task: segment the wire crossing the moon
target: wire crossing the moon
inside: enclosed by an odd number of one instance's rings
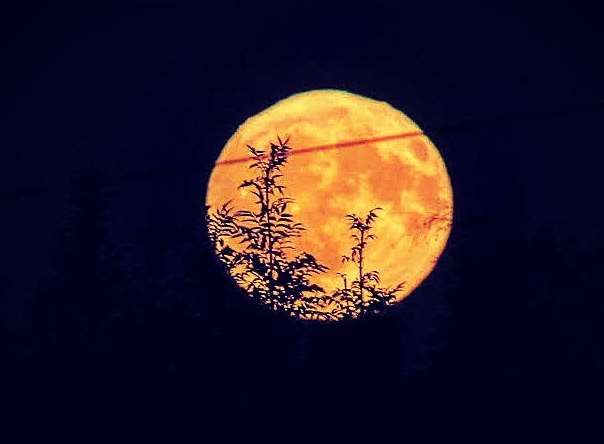
[[[554,118],[598,114],[604,111],[604,101],[601,100],[589,103],[570,103],[555,109],[545,109],[522,113],[516,113],[499,116],[489,116],[485,118],[459,122],[435,128],[430,132],[434,135],[441,136],[446,134],[465,133],[474,131],[520,124],[527,122],[544,121]],[[128,171],[123,174],[110,176],[106,186],[118,187],[123,188],[124,184],[141,178],[172,177],[183,173],[196,174],[205,167],[205,164],[188,162],[183,165],[164,165],[160,168],[140,171]],[[65,182],[41,184],[27,187],[20,187],[10,190],[1,190],[0,195],[0,204],[9,203],[15,200],[32,197],[51,192],[65,192],[70,186]],[[350,142],[342,142],[335,144],[306,148],[307,152],[312,150],[337,148],[339,144],[346,144]],[[226,164],[236,163],[236,159],[226,161],[216,162],[214,166]],[[408,138],[422,134],[404,133]],[[403,134],[383,137],[402,137]],[[369,143],[368,140],[352,142]],[[302,150],[296,150],[298,154]]]
[[[320,145],[292,150],[288,155],[289,156],[336,149],[346,148],[365,144],[408,138],[423,136],[425,134],[421,131],[414,131],[410,132],[402,133],[391,135],[378,137],[368,138],[337,142],[329,144]],[[231,159],[216,162],[215,165],[219,166],[245,162],[249,161],[249,157],[243,157],[239,158]]]

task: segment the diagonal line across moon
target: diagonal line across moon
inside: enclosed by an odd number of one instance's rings
[[[424,135],[423,131],[412,131],[403,133],[378,137],[351,140],[303,148],[298,148],[289,153],[289,155],[296,155],[342,148],[346,148],[370,143],[379,142],[416,137]],[[249,157],[243,157],[218,161],[214,164],[217,166],[222,165],[226,165],[245,162],[249,162],[250,158]]]

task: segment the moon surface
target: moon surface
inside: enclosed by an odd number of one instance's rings
[[[363,215],[373,208],[382,207],[374,229],[377,239],[369,242],[366,253],[366,268],[380,271],[382,287],[393,287],[405,281],[404,290],[397,294],[398,302],[409,295],[431,272],[444,249],[451,230],[453,214],[453,196],[451,184],[443,158],[432,142],[410,118],[387,103],[339,90],[314,90],[287,97],[245,121],[226,143],[211,174],[207,189],[206,204],[215,208],[230,200],[235,209],[253,209],[253,197],[237,186],[252,174],[247,162],[236,162],[248,156],[247,144],[262,149],[279,138],[288,138],[292,149],[283,173],[282,183],[286,186],[286,194],[294,198],[296,202],[288,209],[306,229],[295,245],[296,250],[309,252],[330,269],[313,280],[329,293],[343,283],[337,273],[355,274],[355,264],[341,262],[342,255],[349,254],[353,242],[345,216],[348,212]],[[308,147],[330,147],[333,149],[306,150]],[[406,133],[410,136],[395,138],[386,137]]]

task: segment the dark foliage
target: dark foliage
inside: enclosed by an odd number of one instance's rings
[[[156,421],[168,421],[166,410],[191,411],[191,424],[207,423],[209,417],[236,418],[249,424],[264,424],[316,412],[330,418],[361,411],[383,421],[386,410],[396,412],[395,418],[464,418],[458,411],[460,398],[477,406],[473,414],[485,421],[494,414],[482,412],[482,405],[496,406],[508,419],[510,410],[534,416],[533,405],[547,406],[550,399],[573,401],[572,386],[592,390],[604,367],[601,344],[602,324],[601,246],[585,252],[546,233],[527,241],[492,224],[473,225],[502,235],[493,245],[475,249],[475,237],[457,236],[441,267],[425,285],[401,304],[403,308],[386,317],[361,316],[360,321],[313,325],[297,323],[276,313],[260,310],[246,298],[234,299],[227,276],[222,277],[210,246],[196,236],[200,226],[158,225],[147,229],[136,241],[132,253],[113,263],[110,252],[116,250],[105,233],[112,228],[107,220],[101,230],[95,215],[107,214],[108,200],[95,185],[84,188],[75,181],[73,193],[97,201],[93,206],[85,199],[73,200],[70,221],[57,247],[55,277],[40,288],[34,308],[32,337],[37,339],[20,366],[13,366],[13,380],[24,380],[28,390],[19,387],[18,397],[37,400],[44,391],[52,393],[50,405],[40,404],[44,417],[57,408],[57,400],[72,403],[74,412],[84,406],[91,418],[92,406]],[[367,219],[350,215],[348,220],[353,233],[372,234]],[[348,295],[360,294],[359,274],[342,280]],[[369,300],[378,284],[367,275],[363,286],[364,300]],[[504,280],[501,273],[510,258],[516,259],[514,275]],[[4,334],[3,342],[24,348],[27,340]],[[80,262],[72,251],[81,243],[97,249],[82,252]],[[349,256],[358,269],[358,253],[351,253],[359,243],[355,238]],[[86,282],[75,272],[85,268]],[[363,275],[373,271],[364,262]],[[96,270],[113,269],[111,273],[92,272]],[[38,392],[29,398],[26,390]],[[106,418],[106,410],[95,417]],[[554,411],[542,410],[544,416]]]
[[[294,220],[294,215],[288,212],[288,207],[294,200],[285,194],[285,187],[281,182],[288,152],[292,149],[288,146],[288,140],[283,141],[279,138],[277,144],[271,143],[267,151],[248,146],[252,162],[250,168],[256,173],[255,177],[243,181],[238,188],[248,190],[255,198],[256,207],[252,210],[244,210],[234,211],[228,202],[214,211],[207,210],[207,223],[210,240],[213,244],[219,258],[226,266],[237,283],[246,290],[251,297],[275,309],[280,309],[297,316],[304,317],[307,310],[306,296],[324,291],[321,287],[311,282],[312,276],[322,273],[328,268],[321,264],[309,252],[302,252],[294,256],[288,253],[295,249],[293,243],[294,239],[301,236],[305,226]],[[244,248],[237,251],[238,245]]]
[[[348,284],[348,276],[342,275],[344,287],[330,294],[312,281],[313,277],[328,270],[306,251],[292,257],[287,252],[295,249],[294,240],[302,235],[305,228],[286,209],[295,200],[285,194],[285,187],[281,182],[290,146],[279,138],[277,144],[271,143],[267,151],[248,146],[251,159],[249,168],[255,171],[256,176],[242,182],[239,188],[248,190],[255,198],[256,209],[234,211],[230,201],[215,210],[208,208],[206,219],[210,241],[213,245],[219,260],[225,265],[234,279],[253,298],[271,307],[305,319],[324,320],[340,320],[346,318],[356,318],[364,314],[380,312],[396,301],[396,294],[403,290],[404,282],[391,289],[380,287],[380,275],[378,270],[367,271],[365,256],[368,242],[377,238],[372,232],[379,208],[374,208],[364,217],[353,214],[346,215],[354,244],[349,256],[343,256],[343,261],[356,263],[359,274]]]
[[[347,275],[343,273],[337,273],[342,278],[343,288],[336,289],[332,294],[313,298],[309,301],[310,311],[317,319],[334,320],[340,320],[346,318],[355,318],[370,313],[379,313],[396,302],[396,294],[404,289],[404,281],[393,288],[380,287],[380,275],[378,270],[366,271],[366,252],[369,241],[377,239],[376,235],[372,233],[374,221],[378,218],[377,211],[382,208],[373,208],[366,216],[361,217],[353,213],[346,215],[354,244],[349,255],[342,256],[342,262],[351,262],[356,265],[357,273],[350,283]]]
[[[45,343],[45,347],[56,348],[58,352],[69,355],[90,347],[102,347],[106,329],[116,309],[126,297],[128,285],[128,277],[121,265],[124,254],[123,249],[110,246],[108,239],[108,197],[104,189],[105,182],[104,177],[99,171],[91,169],[82,173],[72,179],[70,193],[70,211],[67,223],[58,246],[54,251],[55,263],[55,276],[40,284],[39,297],[35,300],[34,310],[35,326],[39,329],[38,338]]]

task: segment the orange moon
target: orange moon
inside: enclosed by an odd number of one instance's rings
[[[231,199],[234,208],[252,208],[254,197],[237,187],[250,176],[249,162],[235,161],[248,156],[248,145],[263,149],[279,138],[288,138],[291,149],[282,182],[295,202],[290,209],[297,221],[302,222],[306,229],[294,246],[299,251],[307,251],[330,269],[326,273],[316,276],[314,281],[329,293],[341,285],[340,273],[354,274],[354,264],[341,262],[342,255],[348,254],[353,242],[345,216],[349,213],[365,214],[372,208],[381,207],[374,231],[377,238],[368,245],[366,256],[367,269],[379,270],[383,287],[393,287],[405,281],[404,290],[397,294],[398,302],[409,295],[432,271],[444,249],[451,230],[453,214],[453,195],[450,179],[443,159],[434,144],[408,116],[385,102],[338,90],[314,90],[287,97],[245,121],[226,143],[211,174],[207,189],[206,204],[215,209]],[[306,150],[310,147],[330,147],[333,149]],[[409,137],[387,137],[411,132]]]

